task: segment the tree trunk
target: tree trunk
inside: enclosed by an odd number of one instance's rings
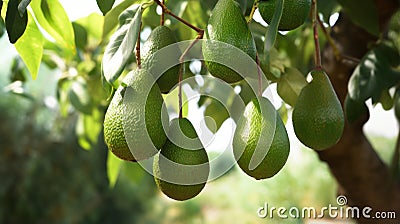
[[[334,175],[340,186],[341,193],[348,197],[348,206],[357,206],[360,208],[367,206],[372,207],[371,216],[377,211],[395,211],[397,216],[400,216],[400,184],[393,179],[390,170],[381,160],[363,133],[362,128],[370,115],[366,115],[357,121],[351,124],[346,121],[344,132],[342,137],[338,144],[327,150],[318,153],[321,160],[327,162],[333,175]],[[376,41],[376,37],[372,36],[362,29],[353,24],[348,16],[342,13],[337,23],[332,31],[332,36],[337,46],[343,55],[361,58],[367,53],[369,44]],[[355,67],[344,62],[335,60],[334,54],[329,46],[326,46],[323,52],[323,64],[326,71],[330,76],[333,85],[343,106],[347,91],[347,87],[349,79]],[[383,33],[391,17],[398,7],[398,1],[380,1],[376,0],[381,30]],[[358,221],[361,223],[393,223],[394,220],[363,219],[362,216]]]

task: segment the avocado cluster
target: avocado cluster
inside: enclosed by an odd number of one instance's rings
[[[183,201],[196,197],[204,188],[210,177],[210,162],[206,151],[192,123],[186,118],[181,117],[170,120],[162,94],[168,94],[179,82],[182,71],[179,59],[182,54],[172,30],[165,25],[154,28],[142,48],[141,54],[142,62],[140,67],[127,74],[120,87],[116,90],[104,117],[104,135],[106,144],[112,153],[121,159],[132,162],[153,159],[153,174],[156,185],[165,195],[174,200]],[[282,118],[269,99],[254,94],[251,101],[247,104],[237,120],[232,146],[234,158],[242,171],[249,176],[257,180],[267,179],[276,175],[284,166],[288,159],[290,151],[290,141]],[[231,64],[239,63],[244,58],[255,63],[258,55],[254,39],[239,4],[233,0],[219,0],[212,11],[206,28],[202,49],[205,65],[211,75],[233,85],[246,80],[252,74],[243,74]],[[313,79],[302,88],[294,104],[292,117],[295,134],[304,145],[316,150],[325,150],[340,141],[344,126],[344,113],[327,74],[321,69],[311,70],[310,75]],[[293,30],[302,25],[308,16],[312,0],[284,0],[283,13],[278,29],[283,30]],[[276,0],[268,0],[259,2],[259,10],[264,20],[269,23],[272,19],[276,6]],[[233,63],[221,64],[221,58],[228,58]]]

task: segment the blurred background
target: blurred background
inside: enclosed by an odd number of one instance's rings
[[[257,217],[257,210],[266,204],[276,207],[313,207],[319,209],[330,204],[337,205],[336,199],[338,187],[326,164],[322,163],[313,151],[303,147],[297,141],[292,132],[290,123],[287,124],[292,144],[289,160],[281,172],[271,179],[260,181],[256,181],[246,175],[236,166],[223,176],[207,184],[202,193],[194,199],[184,202],[177,202],[169,199],[157,189],[152,176],[135,163],[123,162],[118,178],[114,186],[110,186],[107,171],[107,160],[108,150],[104,143],[101,127],[95,140],[89,139],[91,150],[85,150],[79,132],[81,116],[76,112],[63,113],[63,108],[58,104],[61,72],[42,64],[37,80],[33,80],[26,71],[14,48],[4,34],[0,41],[0,207],[0,223],[43,223],[211,223],[316,223],[316,220],[270,219]],[[371,117],[365,128],[368,137],[384,161],[388,164],[394,147],[397,127],[392,111],[383,111],[379,105],[374,108],[370,105]],[[97,11],[95,0],[76,9],[77,1],[61,1],[72,21]],[[218,152],[210,150],[210,157],[218,156]],[[321,224],[336,220],[319,220]],[[199,110],[194,105],[189,110]]]

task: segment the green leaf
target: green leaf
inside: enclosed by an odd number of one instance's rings
[[[103,14],[104,15],[111,10],[113,5],[114,5],[115,1],[116,0],[96,0],[98,6],[100,10]]]
[[[104,17],[96,13],[93,13],[88,16],[77,20],[74,23],[78,24],[85,28],[88,38],[91,37],[95,38],[96,43],[94,44],[98,44],[98,43],[102,38],[104,21]]]
[[[241,90],[239,94],[240,97],[246,105],[253,99],[256,98],[257,93],[258,89],[253,89],[249,83],[249,81],[248,80],[244,80],[240,82],[240,84]],[[255,83],[251,84],[254,85],[254,84]],[[258,83],[257,84],[258,86]]]
[[[284,60],[288,58],[286,57],[282,57],[276,48],[272,47],[269,52],[262,53],[262,55],[260,58],[260,66],[264,73],[266,78],[270,81],[273,82],[277,82],[285,70],[285,65],[288,64],[286,60]]]
[[[382,91],[381,96],[379,100],[379,101],[381,104],[383,109],[387,111],[391,109],[392,109],[394,101],[393,97],[390,94],[389,89],[385,89],[387,90]]]
[[[397,85],[400,80],[400,71],[395,67],[400,65],[400,56],[395,48],[386,44],[381,44],[370,51],[365,55],[361,62],[354,71],[349,81],[348,88],[350,97],[355,100],[360,101],[365,101],[371,97],[374,104],[379,101],[382,91]]]
[[[269,54],[268,53],[273,47],[275,43],[278,32],[278,29],[279,23],[281,19],[283,11],[283,0],[277,0],[276,6],[272,20],[270,24],[266,33],[265,39],[265,43],[264,50],[265,54]]]
[[[5,33],[5,26],[4,21],[0,16],[0,39]],[[1,0],[0,2],[2,2]]]
[[[128,61],[134,54],[134,50],[140,30],[141,25],[141,21],[142,9],[141,5],[134,5],[126,10],[120,16],[125,18],[124,22],[112,36],[106,48],[102,61],[102,74],[105,79],[108,83],[112,83],[116,81],[121,74],[125,66]],[[130,15],[129,18],[125,16]]]
[[[75,44],[77,48],[84,49],[86,46],[88,42],[88,34],[85,28],[81,25],[75,22],[72,23],[72,24],[74,32],[75,40]]]
[[[223,82],[218,81],[212,78],[206,78],[203,86],[199,89],[199,93],[204,97],[199,98],[198,106],[204,106],[205,108],[204,116],[208,117],[205,121],[208,128],[213,132],[217,132],[223,123],[227,118],[231,118],[236,122],[242,114],[245,107],[246,101],[251,100],[252,96],[256,96],[252,89],[256,91],[258,86],[257,79],[248,79],[244,80],[237,84],[241,87],[241,91],[238,96],[233,87]]]
[[[278,112],[284,124],[286,125],[288,118],[288,109],[284,103],[283,102],[281,106],[278,110]]]
[[[11,82],[20,81],[23,83],[26,81],[25,73],[25,69],[26,67],[23,63],[21,58],[19,57],[15,57],[13,61],[12,60],[11,71],[10,69],[11,74],[9,78]]]
[[[159,16],[156,12],[158,5],[156,4],[154,4],[150,6],[143,12],[142,21],[142,23],[145,24],[153,29],[158,26],[160,25],[160,14]]]
[[[263,54],[263,52],[261,51],[264,47],[264,43],[265,35],[267,31],[267,28],[257,22],[252,22],[248,24],[254,40],[256,44],[256,48],[258,49],[259,54]]]
[[[26,9],[30,3],[32,1],[30,0],[21,0],[18,6],[18,11],[21,17],[25,14],[26,10]]]
[[[173,7],[180,11],[176,13],[182,18],[189,22],[193,25],[197,27],[204,28],[207,26],[208,20],[208,16],[206,11],[202,10],[202,5],[201,1],[183,1]],[[182,23],[176,20],[173,20],[172,30],[176,32],[179,40],[188,40],[193,39],[197,36],[197,32],[191,29],[188,29],[188,27]]]
[[[148,172],[144,170],[139,163],[131,162],[123,162],[122,165],[122,170],[120,171],[122,174],[124,176],[129,179],[132,183],[139,183],[143,181],[143,178],[147,177],[144,175]]]
[[[70,57],[74,55],[76,50],[75,43],[74,33],[72,25],[63,7],[58,0],[36,0],[30,3],[33,10],[35,16],[38,22],[43,29],[54,38],[54,39],[62,49],[67,56]]]
[[[6,26],[7,31],[10,43],[14,44],[23,34],[25,31],[26,27],[28,23],[28,17],[27,12],[25,12],[22,17],[18,12],[18,4],[19,4],[18,0],[10,0],[8,3],[7,11],[5,20]]]
[[[115,156],[110,150],[108,150],[107,163],[107,174],[109,182],[109,187],[112,188],[114,187],[118,178],[123,161]]]
[[[118,18],[122,12],[136,2],[140,2],[137,0],[125,0],[112,9],[105,15],[103,27],[103,36],[102,34],[103,40],[118,24]]]
[[[98,137],[102,129],[102,122],[103,114],[98,110],[93,110],[91,114],[90,115],[84,114],[79,114],[79,115],[76,127],[76,132],[78,139],[79,144],[83,149],[88,150],[89,150],[97,143]]]
[[[83,81],[85,80],[76,80],[76,81],[72,83],[71,87],[68,93],[68,96],[71,103],[75,108],[77,110],[82,113],[89,115],[92,113],[93,106],[92,103],[92,99],[88,91],[87,83]]]
[[[247,8],[247,0],[235,0],[239,5],[242,10],[242,11],[244,14]]]
[[[307,82],[305,77],[295,68],[287,68],[285,72],[281,77],[277,83],[277,91],[280,97],[288,104],[293,107],[294,106],[301,91],[303,87],[307,85]]]
[[[57,94],[56,94],[58,102],[60,106],[60,109],[59,109],[61,116],[65,117],[68,115],[69,105],[70,107],[68,96],[68,92],[71,85],[71,80],[67,78],[62,78],[58,80],[57,87]]]
[[[216,133],[222,125],[223,124],[225,120],[229,118],[229,114],[227,110],[221,102],[215,99],[211,98],[209,98],[209,103],[205,110],[204,115],[206,118],[209,117],[208,119],[205,119],[206,126],[208,127],[211,132]]]
[[[367,114],[369,114],[369,110],[367,106],[364,101],[357,100],[353,99],[348,95],[347,95],[345,100],[344,107],[344,111],[347,119],[350,123],[354,123],[356,121],[361,117]]]
[[[345,13],[350,17],[353,22],[363,28],[370,33],[376,36],[379,36],[379,20],[375,2],[374,0],[337,0],[342,7]]]
[[[33,79],[36,79],[39,71],[39,69],[43,55],[43,50],[44,40],[43,36],[35,22],[31,14],[29,12],[28,20],[29,22],[27,26],[26,30],[19,40],[15,44],[16,49],[22,59],[27,67]]]
[[[400,89],[396,89],[396,91],[394,99],[394,110],[396,118],[398,121],[399,123],[400,121]]]
[[[317,7],[318,13],[322,14],[324,19],[324,21],[328,22],[330,17],[333,13],[337,12],[339,8],[339,6],[336,0],[326,0],[322,1],[318,1]]]

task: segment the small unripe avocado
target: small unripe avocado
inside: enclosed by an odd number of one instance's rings
[[[219,41],[233,46],[239,49],[249,56],[254,60],[256,59],[256,48],[254,40],[246,21],[238,4],[233,0],[219,0],[212,12],[205,32],[205,39],[212,41]],[[233,52],[227,46],[216,43],[203,44],[203,54],[206,66],[211,74],[212,75],[229,83],[236,83],[243,79],[242,76],[247,74],[239,74],[230,68],[215,61],[220,61],[221,57],[228,58],[232,60],[241,60],[241,58],[235,58],[239,55],[229,55],[229,52]]]
[[[179,73],[180,69],[179,60],[181,53],[179,49],[178,45],[176,45],[176,39],[172,31],[168,27],[164,26],[158,26],[153,30],[141,49],[142,59],[142,68],[147,70],[154,75],[157,79],[157,83],[162,93],[168,93],[178,82]],[[165,69],[163,68],[172,65],[176,65],[165,71],[160,71],[160,69]],[[170,46],[163,51],[157,52],[160,50],[168,46]]]
[[[309,15],[311,6],[311,0],[285,0],[283,6],[283,10],[281,19],[279,24],[278,29],[282,31],[287,31],[295,29],[302,25],[306,19]],[[275,11],[276,5],[276,0],[262,0],[259,4],[259,11],[264,21],[270,24],[272,20]]]
[[[181,201],[191,199],[200,193],[206,184],[209,174],[209,160],[206,152],[192,124],[185,118],[178,118],[171,121],[170,131],[166,143],[161,149],[160,153],[156,155],[153,165],[153,171],[155,180],[158,187],[162,192],[170,198]]]
[[[288,158],[290,148],[290,144],[284,124],[281,118],[270,101],[265,98],[254,98],[246,107],[244,113],[239,119],[234,135],[233,142],[233,150],[235,158],[240,168],[248,175],[258,180],[272,177],[282,169]]]
[[[159,87],[155,84],[153,76],[145,70],[141,69],[134,72],[130,72],[124,80],[127,86],[120,86],[115,93],[106,112],[104,122],[104,132],[105,142],[112,153],[123,160],[136,161],[147,159],[155,155],[164,144],[166,140],[166,135],[163,126],[168,130],[168,115],[167,111],[162,109],[163,100]],[[134,97],[124,100],[124,97],[127,91]]]

